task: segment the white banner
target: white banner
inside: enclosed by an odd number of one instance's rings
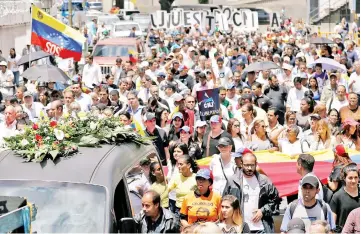
[[[176,28],[180,26],[189,27],[193,26],[196,24],[200,25],[200,28],[205,28],[208,24],[213,31],[216,28],[227,31],[229,29],[229,25],[233,25],[233,27],[243,29],[257,30],[259,26],[258,17],[258,13],[252,11],[248,9],[243,9],[239,10],[226,6],[221,9],[215,9],[212,13],[208,10],[198,11],[185,11],[180,8],[175,9],[168,13],[164,11],[158,11],[152,14],[151,15],[151,24],[152,28],[159,29],[171,29]]]

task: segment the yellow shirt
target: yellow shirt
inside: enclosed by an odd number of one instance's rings
[[[180,173],[179,173],[171,180],[168,188],[168,192],[175,188],[176,194],[176,207],[181,208],[182,204],[183,201],[185,197],[190,191],[194,191],[197,188],[195,176],[194,172],[190,177],[185,177]]]
[[[160,194],[161,198],[161,206],[164,208],[168,208],[169,206],[168,191],[166,186],[167,186],[165,182],[161,183],[155,182],[151,185],[151,190],[153,190]]]

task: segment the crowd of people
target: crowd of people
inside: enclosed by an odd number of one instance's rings
[[[262,150],[272,152],[279,151],[297,159],[297,173],[301,175],[297,198],[286,207],[280,230],[284,233],[360,233],[359,212],[360,201],[358,164],[353,163],[347,152],[348,149],[360,150],[360,61],[356,43],[343,34],[334,37],[334,44],[328,45],[310,44],[310,40],[318,34],[305,35],[290,23],[280,29],[263,32],[243,32],[232,28],[226,32],[209,28],[202,29],[197,25],[169,30],[150,30],[144,43],[151,52],[130,61],[119,58],[109,74],[102,74],[100,67],[89,54],[82,71],[71,79],[71,84],[61,85],[55,82],[19,82],[19,67],[15,64],[18,59],[14,49],[0,63],[0,87],[2,103],[0,118],[0,140],[23,131],[25,127],[37,121],[44,114],[54,120],[60,120],[65,114],[76,115],[82,112],[90,112],[103,118],[115,116],[125,125],[146,136],[152,136],[154,145],[158,152],[160,161],[146,163],[149,171],[149,189],[142,191],[142,211],[135,217],[142,233],[154,232],[159,233],[181,232],[188,233],[275,233],[274,216],[279,214],[280,199],[278,191],[266,174],[258,167],[255,152]],[[313,171],[315,160],[309,152],[332,148],[334,155],[334,161],[327,184],[322,184]],[[218,88],[220,106],[219,113],[204,119],[200,114],[196,91]],[[326,70],[323,64],[309,65],[320,57],[330,58],[345,66],[345,71],[335,70]],[[271,70],[244,71],[251,63],[272,61],[279,67]],[[212,157],[209,167],[200,169],[195,161],[207,157]],[[162,167],[167,168],[166,180],[163,175]]]

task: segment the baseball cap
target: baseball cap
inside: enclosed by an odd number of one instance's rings
[[[32,96],[31,97],[33,96],[31,92],[28,91],[24,92],[23,98],[24,97]]]
[[[311,69],[312,67],[313,69],[313,65],[311,64],[307,64],[307,68]]]
[[[148,61],[144,61],[139,65],[142,67],[148,67],[149,66],[149,62]]]
[[[174,95],[173,93],[173,98],[174,102],[178,102],[184,99],[184,98],[181,94],[177,93],[175,93]]]
[[[343,122],[343,126],[351,125],[352,126],[356,126],[360,124],[352,118],[345,118],[347,119]]]
[[[177,117],[181,119],[183,119],[183,114],[180,112],[175,112],[177,113],[173,114],[172,119],[173,120]]]
[[[210,118],[210,122],[217,123],[221,123],[222,121],[219,115],[214,115]]]
[[[186,126],[183,126],[180,130],[180,131],[184,131],[188,133],[190,133],[190,128],[189,127],[185,125]]]
[[[301,184],[302,186],[306,184],[309,184],[314,187],[317,188],[319,187],[319,182],[317,178],[318,177],[316,177],[312,175],[308,175],[310,176],[305,176],[302,180]]]
[[[294,218],[290,220],[287,226],[287,233],[305,233],[305,225],[302,219],[298,218]]]
[[[158,72],[157,77],[164,77],[162,78],[166,77],[166,74],[164,72]]]
[[[246,99],[250,101],[252,101],[252,94],[242,94],[241,98],[242,100]]]
[[[227,90],[229,90],[235,88],[235,85],[233,83],[229,83],[227,86]]]
[[[196,174],[196,179],[198,178],[202,178],[207,180],[211,179],[211,173],[209,169],[207,169],[203,168],[205,169],[200,169]]]
[[[144,117],[144,121],[148,121],[152,120],[156,118],[155,115],[155,113],[149,112],[147,113],[146,113]]]
[[[1,61],[0,64],[0,66],[6,66],[7,68],[8,64],[4,61]]]
[[[197,120],[195,124],[195,128],[206,126],[207,126],[207,125],[206,121]]]
[[[200,72],[202,73],[199,73],[198,77],[201,79],[206,79],[207,78],[205,74],[206,73]]]
[[[201,73],[203,71],[201,69],[197,67],[197,68],[194,69],[194,73]]]
[[[244,154],[249,153],[253,153],[251,150],[245,147],[243,147],[239,148],[236,152],[231,153],[231,156],[235,158],[240,157],[242,157]]]
[[[316,114],[312,114],[311,113],[310,118],[314,118],[318,120],[322,120],[321,119],[320,115],[315,113]]]
[[[189,69],[185,66],[185,65],[181,65],[178,69],[178,71],[181,71]]]
[[[334,150],[334,151],[337,155],[342,156],[346,154],[347,153],[345,148],[344,145],[340,144],[336,146]]]
[[[225,137],[221,137],[218,142],[217,146],[221,145],[228,146],[232,144],[231,140],[229,138]]]
[[[293,67],[290,65],[286,63],[284,63],[282,67],[283,69],[287,70],[292,71]]]
[[[158,48],[156,46],[152,46],[151,49],[151,50],[156,49]]]

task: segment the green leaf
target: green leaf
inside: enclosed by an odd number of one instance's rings
[[[49,153],[52,157],[54,161],[55,159],[59,153],[59,150],[51,150],[53,151],[49,151]]]
[[[79,145],[82,146],[91,146],[89,147],[96,145],[100,144],[99,143],[99,139],[95,137],[92,135],[86,135],[88,136],[84,136],[80,138],[80,140]]]

